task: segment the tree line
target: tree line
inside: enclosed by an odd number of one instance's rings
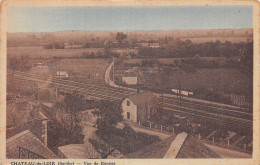
[[[252,42],[248,42],[232,43],[229,41],[227,41],[223,43],[218,40],[214,42],[196,43],[194,43],[190,40],[183,41],[179,39],[175,39],[173,43],[168,44],[166,47],[157,49],[149,48],[142,48],[139,52],[138,56],[141,57],[169,57],[173,58],[186,57],[192,57],[196,55],[197,53],[201,57],[224,57],[228,58],[241,55],[244,54],[249,54],[253,49],[253,44]]]

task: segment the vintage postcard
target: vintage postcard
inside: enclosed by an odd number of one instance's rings
[[[23,165],[105,165],[135,164],[246,164],[259,165],[259,77],[259,3],[255,1],[192,1],[76,1],[25,1],[7,0],[2,2],[0,10],[1,34],[1,93],[0,97],[1,125],[0,164]]]

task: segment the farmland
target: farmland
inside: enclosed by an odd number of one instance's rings
[[[198,69],[194,72],[183,72],[181,79],[181,84],[183,89],[190,90],[192,91],[198,88],[203,87],[214,90],[219,91],[224,91],[228,93],[239,93],[238,92],[246,93],[248,89],[248,85],[250,84],[250,80],[247,79],[245,75],[240,72],[236,69],[228,68],[212,68],[210,69]],[[160,75],[158,67],[138,67],[140,68],[135,67],[131,68],[132,67],[123,67],[116,71],[116,75],[117,74],[122,76],[122,72],[126,76],[128,75],[129,71],[137,73],[139,69],[140,85],[147,86],[154,89],[161,88],[160,82],[163,81],[163,88],[169,91],[173,88],[178,88],[178,80],[177,82],[178,77],[177,72],[173,71],[168,72],[168,76]],[[172,70],[168,67],[163,67],[164,70]],[[167,59],[160,59],[157,61],[162,61]],[[169,59],[166,63],[170,63]]]
[[[103,50],[102,48],[98,48],[78,49],[44,49],[43,46],[30,46],[26,47],[8,47],[8,52],[6,52],[12,56],[10,57],[14,57],[27,56],[33,58],[46,58],[63,57],[78,57],[82,56],[82,53],[91,53],[103,52]]]
[[[101,83],[105,81],[103,81],[106,68],[110,61],[110,59],[60,59],[62,60],[57,60],[51,63],[49,61],[49,67],[46,66],[34,67],[30,70],[30,73],[35,74],[41,75],[45,75],[47,77],[45,78],[52,77],[50,76],[55,77],[56,75],[56,71],[64,71],[68,73],[68,78],[66,79],[73,80],[79,82],[86,82],[90,83],[90,82],[94,83],[95,82]]]
[[[103,82],[105,76],[104,76],[106,68],[110,61],[110,59],[63,59],[57,62],[57,68],[62,71],[67,71],[69,75],[69,79],[78,81],[79,82],[99,82],[99,83]]]

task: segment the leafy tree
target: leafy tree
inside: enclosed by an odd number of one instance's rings
[[[20,63],[19,64],[19,59],[16,57],[12,58],[9,60],[9,68],[13,70],[18,70]]]
[[[55,107],[65,112],[66,114],[65,116],[61,117],[62,115],[59,116],[65,121],[64,123],[64,127],[69,135],[71,135],[78,131],[79,121],[79,112],[87,108],[87,102],[84,101],[82,96],[81,96],[76,93],[66,93],[65,96],[64,100],[65,101],[56,103]]]
[[[27,56],[22,56],[19,58],[15,57],[10,59],[9,62],[9,68],[13,70],[27,71],[27,70],[31,69],[32,66],[30,65],[29,61],[29,57]]]
[[[102,56],[102,55],[101,51],[98,51],[97,56],[99,58],[103,57]]]
[[[94,53],[95,52],[91,52],[89,56],[91,58],[95,58],[96,57]]]
[[[89,53],[87,52],[83,52],[82,55],[83,58],[89,58]]]
[[[117,32],[116,39],[118,41],[119,45],[121,45],[123,40],[127,38],[127,35],[122,32]]]
[[[91,46],[92,45],[88,42],[86,42],[85,44],[84,42],[83,48],[90,48]]]
[[[44,49],[53,49],[53,45],[51,44],[46,44],[45,46],[44,44]]]
[[[54,46],[53,47],[56,49],[64,49],[65,45],[62,43],[56,43],[52,45]]]
[[[105,135],[108,134],[109,134],[109,128],[114,127],[115,127],[117,123],[123,120],[121,104],[105,100],[101,100],[97,106],[97,111],[96,109],[93,113],[99,117],[96,124],[100,133]]]

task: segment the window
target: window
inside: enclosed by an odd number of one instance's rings
[[[130,119],[130,112],[127,112],[127,119]]]
[[[153,115],[154,113],[154,107],[151,107],[150,110],[150,114]]]
[[[127,106],[130,106],[130,101],[128,99],[127,103]]]

